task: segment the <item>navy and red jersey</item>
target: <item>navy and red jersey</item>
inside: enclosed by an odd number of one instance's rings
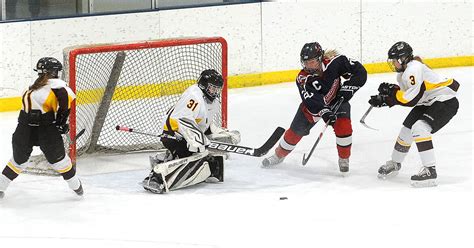
[[[357,61],[350,59],[343,55],[337,55],[331,58],[323,60],[323,72],[321,76],[316,73],[310,74],[303,70],[300,71],[296,79],[296,83],[302,100],[303,106],[310,114],[317,115],[324,108],[330,106],[337,101],[339,95],[344,91],[350,91],[351,95],[352,95],[361,87],[365,84],[367,77],[367,73],[362,64]],[[341,77],[347,80],[341,83]]]

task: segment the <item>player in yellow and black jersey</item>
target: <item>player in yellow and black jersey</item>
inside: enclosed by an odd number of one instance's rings
[[[444,78],[440,76],[422,62],[421,58],[413,55],[413,50],[408,43],[402,41],[394,44],[388,51],[388,63],[392,70],[397,72],[397,84],[382,83],[379,87],[379,95],[371,96],[369,103],[375,107],[399,105],[403,106],[414,107],[404,121],[393,151],[391,159],[379,168],[379,177],[384,179],[397,174],[400,169],[401,165],[409,150],[412,143],[415,142],[421,159],[421,169],[419,173],[411,177],[412,186],[435,186],[437,175],[435,167],[436,163],[432,139],[432,135],[443,127],[456,115],[459,105],[456,94],[460,85],[456,80]]]
[[[13,134],[12,140],[13,156],[7,164],[0,175],[0,198],[3,197],[5,191],[10,183],[27,167],[30,156],[34,146],[39,146],[51,167],[60,173],[69,186],[77,195],[83,195],[83,188],[69,157],[65,152],[63,140],[61,135],[69,133],[69,126],[67,122],[72,101],[75,99],[75,94],[67,85],[63,80],[59,79],[58,73],[62,70],[62,65],[57,59],[50,57],[44,57],[39,60],[35,69],[38,73],[38,77],[32,85],[26,90],[22,96],[22,109],[19,115],[17,128]]]

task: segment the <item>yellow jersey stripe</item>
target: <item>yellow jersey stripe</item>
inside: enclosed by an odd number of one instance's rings
[[[50,91],[50,92],[47,98],[43,104],[43,110],[45,113],[54,111],[55,112],[57,111],[58,107],[58,101],[56,97],[56,96],[53,91]]]
[[[450,79],[444,82],[435,84],[427,81],[422,82],[425,84],[426,90],[427,91],[436,89],[442,87],[446,87],[452,84],[453,83],[453,79]]]

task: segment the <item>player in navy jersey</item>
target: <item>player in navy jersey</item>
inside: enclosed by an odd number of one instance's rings
[[[335,50],[324,51],[318,42],[304,44],[300,54],[300,60],[303,68],[299,73],[296,79],[296,85],[300,94],[302,101],[298,107],[296,114],[290,126],[286,131],[283,138],[280,142],[273,155],[262,160],[262,167],[269,167],[281,163],[285,158],[295,147],[303,136],[308,135],[312,127],[321,119],[326,123],[333,127],[336,137],[336,142],[339,158],[338,162],[340,171],[346,174],[349,170],[349,158],[351,154],[352,136],[352,129],[350,115],[351,106],[349,102],[357,90],[359,90],[365,83],[367,79],[367,73],[362,64],[345,56],[340,54]],[[343,102],[339,109],[334,113],[334,104],[343,97]]]

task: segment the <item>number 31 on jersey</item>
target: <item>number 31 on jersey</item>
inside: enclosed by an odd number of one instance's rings
[[[195,110],[199,103],[192,99],[191,98],[186,106],[193,111]]]

